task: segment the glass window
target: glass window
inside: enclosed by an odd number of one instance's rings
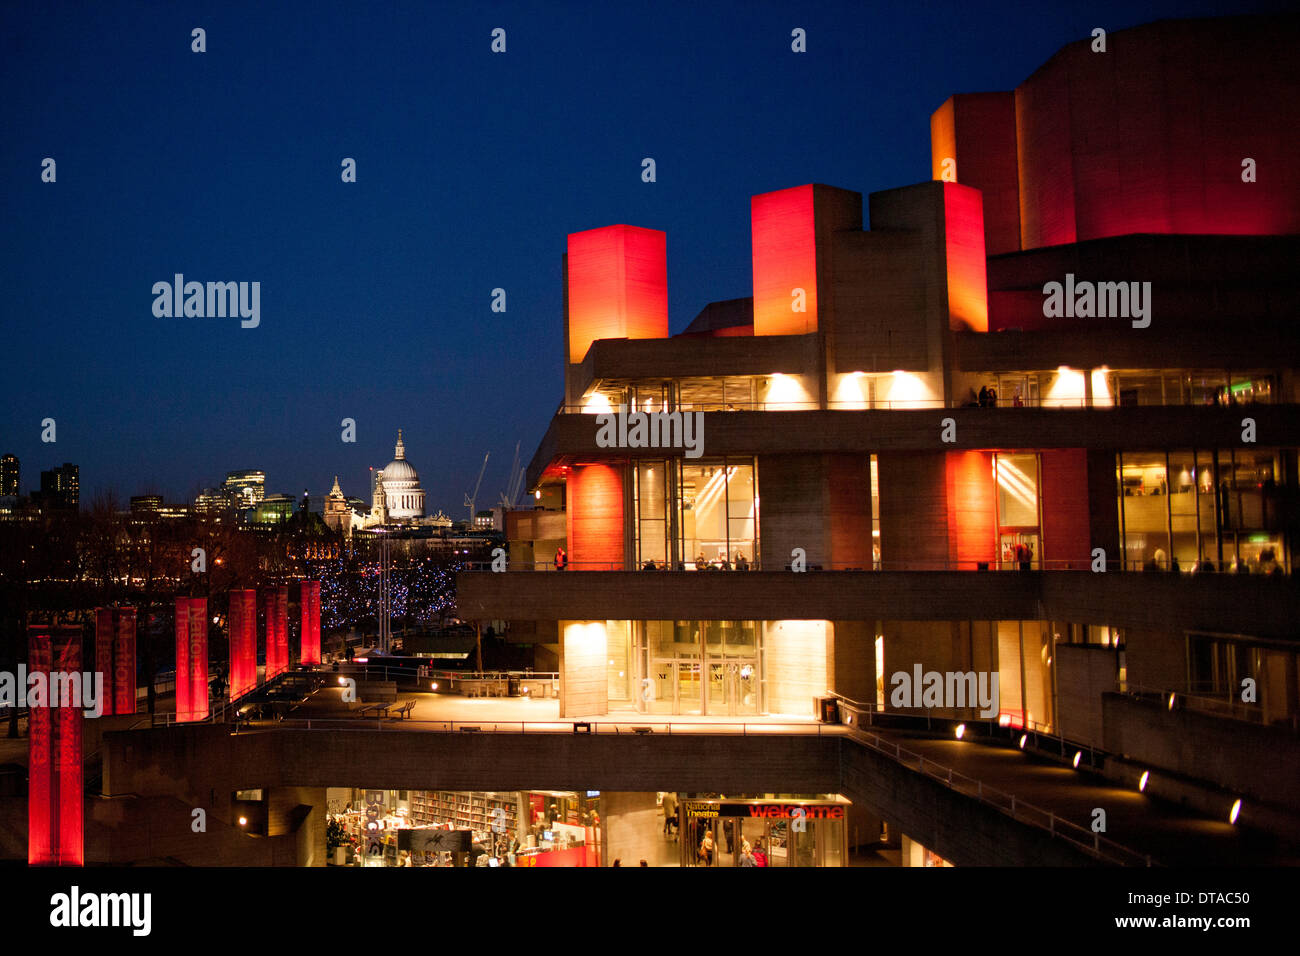
[[[644,568],[665,568],[668,560],[668,533],[666,519],[666,484],[667,472],[666,463],[662,461],[638,463],[636,467],[636,497],[638,556],[638,566]]]
[[[755,485],[755,471],[752,461],[730,459],[704,463],[681,463],[679,467],[681,550],[682,561],[687,569],[734,569],[739,561],[753,567],[757,557],[758,500]]]
[[[1164,453],[1134,453],[1122,455],[1121,472],[1125,559],[1126,569],[1144,569],[1167,568],[1169,563],[1168,508],[1166,462]]]

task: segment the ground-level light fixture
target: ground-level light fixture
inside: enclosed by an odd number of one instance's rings
[[[431,690],[436,691],[438,690],[438,683],[436,682],[432,682],[431,685]]]
[[[1176,700],[1176,693],[1171,692],[1169,696],[1168,704],[1168,708],[1171,712],[1174,708]]]
[[[963,738],[965,732],[966,726],[963,722],[956,727],[955,733],[955,737],[959,740]]]
[[[1082,753],[1083,752],[1077,750],[1072,762],[1073,767],[1077,769],[1079,767]]]
[[[1237,799],[1233,804],[1229,814],[1229,822],[1234,825],[1237,821],[1241,808],[1242,803],[1241,799]]]
[[[1019,748],[1023,750],[1025,747],[1027,740],[1027,734],[1022,734],[1019,740]]]
[[[248,822],[246,817],[242,816],[238,820],[240,827],[246,826]]]
[[[1149,778],[1149,771],[1144,771],[1141,776],[1139,782],[1139,791],[1144,792],[1146,786]]]

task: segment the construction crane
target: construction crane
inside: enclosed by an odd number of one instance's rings
[[[519,459],[520,442],[517,442],[513,460],[509,474],[509,481],[506,491],[500,496],[499,505],[504,510],[511,510],[515,508],[525,480],[525,469],[520,466]]]
[[[490,452],[485,454],[478,478],[472,494],[466,494],[464,503],[468,510],[469,523],[473,527],[475,515],[475,508],[477,497]]]

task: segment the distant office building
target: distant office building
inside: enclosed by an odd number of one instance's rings
[[[5,454],[0,459],[0,496],[15,496],[19,495],[20,475],[20,466],[18,458],[12,454]]]
[[[220,489],[210,488],[204,488],[193,502],[193,512],[200,515],[215,514],[220,514],[226,507],[225,497]]]
[[[475,515],[473,522],[473,528],[476,530],[489,530],[495,527],[494,514],[492,510],[480,510]]]
[[[255,506],[246,512],[247,522],[254,524],[276,524],[289,521],[297,508],[298,502],[291,496],[280,494],[265,495]]]
[[[265,498],[265,472],[258,470],[241,470],[228,472],[223,485],[223,490],[229,506],[233,508],[249,508],[255,506]]]
[[[179,518],[190,517],[191,509],[184,505],[166,505],[162,495],[140,495],[129,498],[129,508],[131,516],[140,517]]]
[[[65,462],[61,467],[41,472],[39,499],[42,507],[68,508],[73,509],[79,508],[79,469],[77,465]]]

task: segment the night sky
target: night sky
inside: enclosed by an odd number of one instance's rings
[[[1059,48],[1101,26],[1113,31],[1163,17],[1281,10],[1288,5],[1184,1],[1041,4],[913,3],[468,4],[392,3],[5,3],[0,12],[0,450],[21,458],[24,494],[39,486],[39,471],[69,460],[80,465],[83,508],[99,491],[186,500],[233,469],[265,469],[269,491],[324,493],[337,473],[345,493],[369,499],[368,467],[387,464],[400,426],[433,510],[461,518],[485,451],[492,453],[477,506],[495,505],[518,440],[526,464],[562,396],[561,264],[567,233],[623,222],[667,231],[670,332],[680,332],[707,302],[750,295],[749,196],[814,181],[867,193],[929,179],[929,114],[954,92],[1012,89]],[[261,326],[244,330],[237,318],[154,318],[152,286],[180,272],[189,280],[261,282]],[[57,445],[41,444],[40,421],[57,420]],[[792,28],[806,29],[808,53],[791,53]],[[356,158],[357,183],[340,181],[342,158]],[[357,420],[356,444],[340,441],[342,418]],[[192,28],[206,29],[207,53],[191,53]],[[490,52],[493,28],[507,30],[507,53]],[[641,182],[642,158],[657,160],[657,183]],[[57,183],[41,182],[43,158],[57,160]],[[507,312],[491,312],[491,291],[506,289]]]

